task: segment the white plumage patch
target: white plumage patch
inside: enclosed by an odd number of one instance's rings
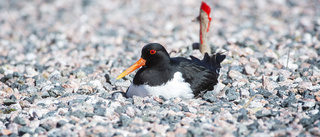
[[[138,85],[131,84],[126,94],[128,98],[129,97],[135,96],[134,95],[143,97],[148,96],[157,96],[161,95],[165,97],[166,98],[178,97],[185,98],[193,98],[194,96],[193,92],[190,87],[190,84],[184,81],[183,76],[182,78],[182,73],[178,72],[177,71],[174,75],[173,79],[162,85],[158,86],[153,86],[145,85],[147,84],[136,86]]]

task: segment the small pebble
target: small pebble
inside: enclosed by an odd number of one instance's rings
[[[33,133],[29,127],[24,126],[18,129],[20,130],[18,132],[19,136],[21,136],[27,133],[29,134],[33,134]]]
[[[18,116],[16,118],[15,116],[14,122],[23,126],[26,126],[26,123],[24,119],[23,119]]]
[[[57,122],[57,128],[64,126],[64,125],[68,123],[64,120],[61,120]]]
[[[56,97],[61,96],[65,93],[65,89],[61,86],[55,86],[55,87],[50,89],[48,92],[48,94],[52,97]]]
[[[229,88],[226,92],[227,99],[230,101],[232,101],[238,98],[239,97],[239,93],[237,92],[235,88],[231,87],[233,88]]]

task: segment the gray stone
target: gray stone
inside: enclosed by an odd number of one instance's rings
[[[285,129],[287,126],[283,124],[276,124],[272,125],[271,131],[272,130],[278,130]]]
[[[86,112],[78,110],[77,110],[73,112],[72,111],[70,115],[72,115],[81,119],[85,117],[86,113]]]
[[[119,126],[126,127],[131,123],[132,119],[129,117],[125,115],[121,115],[120,118],[119,123],[118,121],[119,125]]]
[[[61,120],[57,122],[57,128],[64,126],[64,125],[68,123],[64,120]]]
[[[54,128],[52,127],[48,124],[44,123],[45,124],[40,124],[40,126],[38,127],[40,127],[46,130],[47,131],[49,131]],[[41,129],[40,128],[40,130],[41,130]]]
[[[243,73],[244,69],[244,67],[242,66],[234,66],[230,68],[230,70],[234,70],[239,72],[242,73]]]
[[[98,107],[100,108],[94,108],[94,109],[93,113],[100,116],[105,116],[106,114],[106,110],[107,112],[106,108],[102,108]]]
[[[265,89],[258,89],[258,93],[262,95],[266,98],[267,98],[272,95],[272,93]]]
[[[95,67],[91,66],[88,66],[81,68],[81,72],[82,71],[86,73],[86,75],[91,74],[94,72]]]
[[[74,132],[71,131],[71,129],[62,130],[57,128],[55,129],[50,130],[47,134],[48,136],[49,137],[69,137],[80,136]]]
[[[119,132],[116,131],[112,136],[123,136],[123,134]]]
[[[40,118],[40,119],[44,119],[50,117],[55,117],[57,115],[55,111],[51,111],[47,113]]]
[[[207,101],[212,103],[217,101],[217,98],[213,95],[215,95],[214,92],[215,91],[209,91],[205,93],[202,98]]]
[[[12,74],[8,74],[6,75],[0,79],[0,81],[4,83],[10,79],[14,78],[13,77],[13,75]]]
[[[190,112],[190,111],[187,105],[182,104],[180,105],[182,109],[182,111],[186,112]]]
[[[40,134],[47,132],[45,131],[47,130],[42,127],[38,127],[35,129],[35,133]]]
[[[93,89],[91,85],[89,84],[83,84],[82,86],[81,84],[79,88],[76,92],[76,93],[81,94],[87,94],[85,95],[92,93],[93,93]]]
[[[100,94],[99,97],[106,99],[106,98],[111,97],[111,94],[107,92],[104,92]]]
[[[277,82],[282,82],[286,80],[286,77],[284,75],[280,74],[279,75],[277,79]]]
[[[179,123],[181,121],[182,117],[183,116],[175,115],[171,116],[173,115],[166,115],[166,116],[161,118],[160,124],[165,124],[174,125],[175,123]]]
[[[16,101],[18,99],[14,96],[16,95],[11,94],[13,95],[9,96],[9,99]]]
[[[311,94],[309,90],[305,90],[302,95],[304,99],[305,98],[314,99],[315,97],[312,93]]]
[[[237,122],[241,122],[249,120],[248,116],[246,115],[239,115],[237,118]]]
[[[14,122],[23,126],[26,126],[26,124],[25,120],[21,118],[18,116],[14,118]]]
[[[173,112],[177,112],[181,111],[180,107],[176,105],[169,107],[169,109],[175,111]]]
[[[121,101],[119,100],[124,100],[124,95],[123,94],[125,93],[121,92],[117,92],[113,93],[111,98],[112,100],[116,100]]]
[[[5,72],[3,68],[1,66],[0,70],[0,74],[4,74],[4,72]]]
[[[20,136],[21,136],[27,133],[32,134],[33,134],[33,133],[29,127],[25,126],[24,126],[22,127],[18,130],[19,137]]]
[[[88,117],[92,118],[95,114],[93,113],[87,112],[85,116],[87,118]]]
[[[254,90],[250,88],[249,90],[249,94],[251,98],[252,97],[256,94]]]
[[[68,100],[68,105],[72,107],[76,107],[77,105],[81,105],[86,101],[83,99],[74,99],[69,101]]]
[[[227,97],[228,101],[232,101],[238,98],[239,96],[239,94],[234,87],[230,87],[232,88],[227,89],[225,93]]]
[[[314,125],[313,126],[314,120],[311,118],[302,118],[299,122],[299,124],[302,124],[304,128],[309,129],[313,127]]]
[[[230,83],[230,84],[234,81],[231,79],[226,79],[221,82],[226,85]]]
[[[246,126],[242,124],[240,125],[239,126],[237,129],[235,136],[245,136],[249,134],[249,130],[248,130],[247,126]]]
[[[118,114],[125,113],[127,108],[127,107],[118,106],[114,111],[118,113]]]
[[[56,97],[61,96],[65,93],[65,89],[61,86],[55,86],[55,87],[50,89],[48,92],[51,97]]]
[[[56,104],[55,105],[59,108],[64,108],[68,107],[65,103],[61,102],[60,102]]]
[[[16,133],[11,133],[9,137],[18,137],[18,134]]]
[[[28,94],[36,94],[38,91],[38,89],[34,87],[28,87],[26,90]]]
[[[21,77],[23,75],[21,73],[17,72],[13,72],[13,77]]]
[[[251,132],[257,131],[259,127],[259,122],[258,124],[257,120],[255,120],[254,123],[251,124],[247,126],[248,130],[253,131]]]
[[[55,87],[52,85],[46,85],[42,87],[41,90],[41,97],[43,98],[50,97],[49,91],[53,88]]]
[[[13,74],[10,73],[10,74],[5,75],[5,78],[8,79],[13,79]]]
[[[39,78],[41,79],[37,79],[35,82],[36,86],[40,88],[44,87],[46,84],[47,80],[43,78]]]
[[[221,106],[215,106],[208,109],[214,114],[220,113],[221,111]]]
[[[289,89],[288,88],[287,86],[281,86],[274,89],[279,91],[277,91],[277,96],[281,97],[282,99],[283,96],[287,96],[289,94],[285,91]]]
[[[5,99],[3,102],[4,105],[9,106],[16,103],[15,100],[9,99]]]
[[[285,99],[280,106],[283,107],[287,107],[291,105],[292,104],[296,103],[297,101],[297,99],[295,97],[295,93],[294,93],[290,91],[289,94],[288,98]]]
[[[111,84],[106,82],[103,83],[103,88],[104,88],[108,91],[112,91],[113,88]]]
[[[69,120],[69,123],[75,125],[77,122],[74,120]]]
[[[262,109],[264,110],[257,111],[255,114],[255,115],[258,119],[264,117],[270,117],[271,115],[271,111],[270,110]]]
[[[248,112],[249,111],[244,108],[242,108],[238,111],[242,114],[240,115],[247,115]]]
[[[50,97],[50,94],[46,91],[41,93],[41,97],[44,98]]]
[[[202,129],[195,127],[189,127],[188,132],[187,130],[187,135],[185,136],[190,137],[201,136],[202,130]]]

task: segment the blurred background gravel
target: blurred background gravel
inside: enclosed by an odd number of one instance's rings
[[[253,0],[234,1],[230,0],[206,1],[212,7],[211,14],[212,18],[209,42],[214,51],[225,51],[227,58],[224,62],[219,86],[222,90],[218,93],[211,91],[198,99],[185,99],[175,98],[167,100],[160,97],[142,97],[126,98],[122,95],[131,83],[134,73],[116,81],[116,76],[139,59],[141,48],[147,43],[158,42],[164,45],[172,56],[180,56],[199,55],[199,51],[192,49],[192,43],[199,41],[199,23],[191,22],[199,13],[200,1],[187,0],[183,1],[162,1],[130,0],[126,1],[62,0],[0,0],[0,136],[7,136],[183,136],[187,135],[192,136],[320,136],[320,13],[320,0],[271,0],[267,1]]]

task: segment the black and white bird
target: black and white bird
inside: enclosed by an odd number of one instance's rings
[[[192,98],[200,96],[207,91],[211,91],[218,82],[218,79],[221,66],[220,63],[227,57],[219,53],[215,54],[210,57],[206,52],[202,61],[192,56],[191,55],[191,59],[192,60],[180,57],[171,58],[165,48],[161,44],[157,43],[151,43],[144,46],[142,50],[142,54],[140,60],[130,67],[117,77],[117,80],[127,75],[133,71],[141,67],[138,71],[134,77],[133,82],[127,90],[126,95],[127,97],[131,97],[135,95],[143,97],[148,96],[159,96],[161,95],[166,98],[178,97],[185,98]]]

